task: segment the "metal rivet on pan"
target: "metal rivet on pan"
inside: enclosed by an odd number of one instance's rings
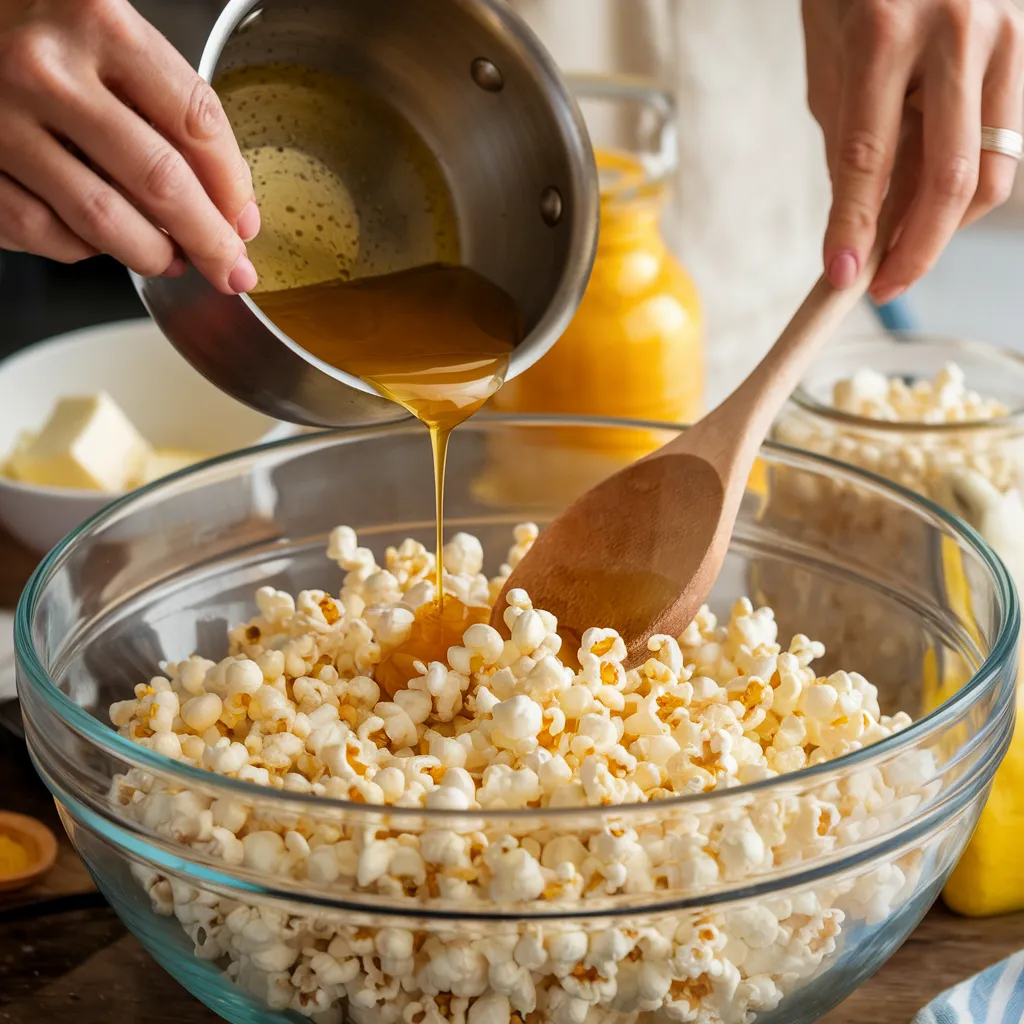
[[[504,83],[501,71],[490,61],[484,58],[476,58],[471,64],[471,74],[474,81],[480,88],[492,92],[498,92],[502,90]]]
[[[235,30],[236,34],[244,32],[262,19],[263,13],[262,9],[257,9],[249,14],[240,22]]]
[[[549,186],[542,191],[540,199],[540,209],[543,220],[549,226],[556,226],[561,219],[563,207],[562,198],[558,189],[553,186]]]

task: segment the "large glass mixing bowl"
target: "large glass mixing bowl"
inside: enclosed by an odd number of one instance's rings
[[[429,544],[434,532],[432,481],[427,433],[416,423],[293,439],[209,463],[128,496],[69,537],[47,557],[27,588],[17,614],[18,682],[31,754],[98,886],[156,961],[213,1010],[235,1022],[331,1021],[604,1024],[632,1021],[806,1022],[818,1018],[879,967],[922,917],[966,845],[1011,732],[1019,612],[1015,592],[1002,565],[972,530],[921,498],[834,462],[768,445],[750,485],[712,606],[725,613],[739,596],[772,597],[783,642],[799,631],[809,603],[868,609],[882,711],[907,710],[916,722],[882,742],[789,775],[650,804],[549,810],[462,812],[384,808],[264,788],[171,761],[124,738],[108,724],[107,707],[158,672],[162,660],[226,654],[228,628],[251,617],[257,587],[340,589],[341,571],[323,556],[329,529],[344,522],[377,552],[411,535]],[[594,455],[622,426],[604,421],[479,418],[455,431],[447,483],[448,527],[478,534],[493,572],[505,556],[514,523],[547,520],[612,463]],[[371,842],[422,851],[427,873],[440,835],[479,855],[497,837],[526,846],[569,834],[602,862],[607,883],[573,900],[553,891],[521,904],[478,885],[469,897],[410,898],[400,885],[383,892],[354,868]],[[210,824],[238,817],[335,847],[332,871],[294,868],[284,875],[225,859],[208,839]],[[915,556],[913,571],[863,540],[881,508]],[[844,623],[819,616],[825,670],[857,669],[843,648]],[[837,828],[824,808],[853,808]],[[836,515],[807,514],[828,501]],[[746,860],[740,873],[730,867],[738,850]]]

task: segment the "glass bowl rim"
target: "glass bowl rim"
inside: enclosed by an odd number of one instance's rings
[[[738,786],[670,797],[653,802],[575,807],[458,811],[418,808],[375,807],[342,799],[276,789],[186,765],[132,741],[76,703],[55,684],[41,664],[32,639],[32,616],[48,581],[79,542],[136,504],[203,472],[280,451],[308,449],[424,429],[410,417],[397,422],[316,432],[278,439],[192,465],[119,498],[71,532],[50,551],[34,571],[19,600],[15,614],[15,650],[19,669],[18,688],[30,685],[61,721],[93,746],[132,767],[174,778],[176,783],[218,788],[227,796],[252,803],[280,801],[286,806],[395,818],[396,812],[432,823],[435,828],[471,816],[482,821],[505,822],[568,818],[583,822],[648,814],[657,809],[672,810],[695,804],[705,808],[814,780],[837,770],[854,769],[916,746],[919,741],[952,723],[963,709],[999,680],[1001,667],[1017,648],[1021,617],[1016,590],[1007,570],[984,539],[972,527],[927,498],[877,475],[831,458],[767,440],[761,448],[791,465],[809,464],[895,497],[940,521],[974,550],[991,574],[1003,618],[992,648],[978,669],[951,697],[904,729],[860,749],[803,769]],[[461,429],[492,425],[564,428],[568,426],[678,432],[687,426],[660,421],[558,415],[479,413]]]
[[[822,419],[846,426],[875,432],[914,435],[932,434],[936,435],[1003,430],[1015,427],[1024,428],[1024,403],[1019,404],[1004,415],[982,420],[968,420],[960,422],[931,424],[920,421],[890,421],[844,412],[815,398],[807,389],[806,378],[797,385],[791,396],[791,402],[802,410]],[[926,346],[937,343],[951,346],[967,356],[979,357],[990,364],[1005,363],[1024,374],[1024,355],[990,342],[927,331],[906,331],[895,335],[863,333],[849,336],[836,342],[819,355],[814,367],[822,366],[831,356],[851,352],[858,348],[885,347],[897,350],[902,346]]]

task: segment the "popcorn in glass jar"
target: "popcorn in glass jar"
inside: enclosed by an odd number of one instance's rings
[[[773,440],[867,469],[928,498],[965,520],[984,537],[1006,564],[1020,592],[1024,587],[1024,504],[1020,493],[1024,475],[1024,358],[979,342],[915,336],[852,340],[825,351],[772,430]],[[1013,839],[1024,823],[1024,792],[1018,780],[1024,771],[1024,729],[1018,724],[1007,758],[997,774],[988,805],[972,841],[945,890],[946,903],[962,913],[980,915],[1024,908],[1024,872]],[[837,485],[829,500],[806,502],[805,511],[816,517],[818,530],[857,531],[863,544],[880,546],[888,550],[895,572],[907,579],[926,572],[945,576],[947,600],[969,615],[962,564],[948,551],[927,550],[897,514],[852,499]],[[841,629],[847,653],[864,636],[861,667],[867,673],[928,676],[930,653],[914,641],[870,655],[873,626],[858,609],[834,601],[824,608],[809,600],[802,610],[809,627],[832,644]],[[776,477],[765,508],[790,508],[807,498]],[[768,602],[782,582],[768,571],[753,592]],[[936,707],[956,689],[947,677],[947,685],[933,690],[929,704]]]
[[[1024,580],[1024,513],[1019,488],[1024,469],[1024,360],[1010,353],[978,343],[936,339],[897,341],[885,338],[851,342],[831,349],[817,364],[773,429],[772,439],[861,467],[936,501],[977,528],[1009,566],[1019,584]]]

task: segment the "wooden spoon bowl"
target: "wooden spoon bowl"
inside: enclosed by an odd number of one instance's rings
[[[647,457],[623,469],[588,491],[550,524],[512,573],[493,607],[492,625],[502,631],[508,590],[524,588],[535,607],[554,613],[565,636],[578,637],[590,626],[613,627],[624,639],[631,665],[647,658],[648,640],[655,634],[679,635],[707,600],[725,558],[742,498],[759,449],[775,417],[803,375],[819,348],[865,293],[886,248],[887,230],[881,226],[875,248],[853,287],[838,291],[822,276],[763,360],[729,397],[702,420]]]

